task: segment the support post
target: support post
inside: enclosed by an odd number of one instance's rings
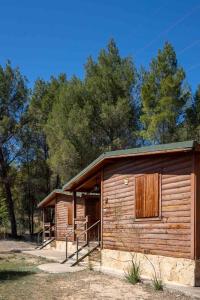
[[[101,198],[101,215],[100,230],[100,241],[101,249],[103,249],[103,187],[104,173],[103,173],[104,171],[102,167],[101,174],[101,191],[100,189],[101,196],[100,194]]]
[[[76,227],[75,229],[76,226],[75,224],[76,214],[76,199],[77,201],[76,196],[76,191],[74,191],[73,194],[73,223],[74,235],[73,240],[74,238],[74,242],[76,237],[75,231]]]
[[[98,243],[100,246],[100,226],[99,228],[100,224],[99,222],[97,227],[98,231]]]
[[[79,251],[78,246],[79,246],[78,242],[78,238],[77,236],[76,243],[76,261],[78,261],[78,249]]]
[[[85,228],[86,232],[86,243],[88,246],[88,230],[87,232],[88,226],[88,216],[86,216],[86,224]]]
[[[66,262],[68,259],[68,239],[66,235]]]
[[[42,243],[43,243],[45,239],[45,208],[43,208],[43,229],[42,240],[43,238]]]

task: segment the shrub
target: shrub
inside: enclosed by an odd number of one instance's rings
[[[154,276],[153,279],[153,286],[156,291],[163,291],[163,284],[162,280],[157,278],[157,276]]]
[[[128,282],[132,284],[135,284],[141,281],[140,272],[141,272],[140,267],[140,263],[137,262],[132,259],[131,266],[130,266],[125,274],[125,277]]]

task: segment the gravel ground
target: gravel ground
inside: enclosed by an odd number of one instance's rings
[[[10,240],[0,240],[0,253],[3,253],[16,250],[23,250],[34,249],[36,246],[36,244],[29,242],[22,241]]]
[[[95,300],[112,300],[156,300],[160,299],[171,300],[175,300],[179,299],[184,300],[188,300],[195,299],[188,296],[185,296],[179,292],[167,289],[162,292],[155,292],[152,286],[140,283],[140,284],[133,285],[122,279],[90,270],[89,269],[74,273],[51,274],[43,272],[36,267],[48,261],[39,257],[28,255],[21,253],[5,253],[0,255],[0,300],[14,300],[18,299],[23,300],[39,300],[37,299],[46,300]]]

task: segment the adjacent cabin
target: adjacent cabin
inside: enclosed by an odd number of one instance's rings
[[[71,242],[75,241],[80,237],[77,233],[77,219],[79,215],[81,198],[82,212],[84,219],[84,236],[88,245],[88,240],[96,240],[100,241],[101,260],[99,269],[102,271],[122,274],[129,265],[132,258],[140,262],[142,277],[151,278],[154,271],[152,265],[161,276],[164,282],[173,282],[181,284],[196,286],[200,285],[200,268],[199,263],[200,251],[200,147],[196,142],[192,141],[143,147],[125,150],[113,151],[104,153],[62,187],[64,193],[71,193],[72,221],[73,236]],[[63,243],[68,242],[67,238]],[[67,216],[64,221],[66,224]]]
[[[39,203],[38,208],[42,209],[43,227],[42,234],[43,232],[43,240],[45,241],[53,239],[60,241],[66,240],[65,239],[66,234],[72,230],[73,220],[73,213],[72,196],[68,193],[61,191],[63,190],[56,189],[49,194],[44,200]]]

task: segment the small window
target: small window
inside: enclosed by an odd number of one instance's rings
[[[72,225],[73,224],[72,217],[72,204],[69,204],[68,207],[68,225]]]
[[[159,176],[158,172],[153,174],[147,174],[135,177],[135,217],[138,218],[152,218],[159,217]]]

